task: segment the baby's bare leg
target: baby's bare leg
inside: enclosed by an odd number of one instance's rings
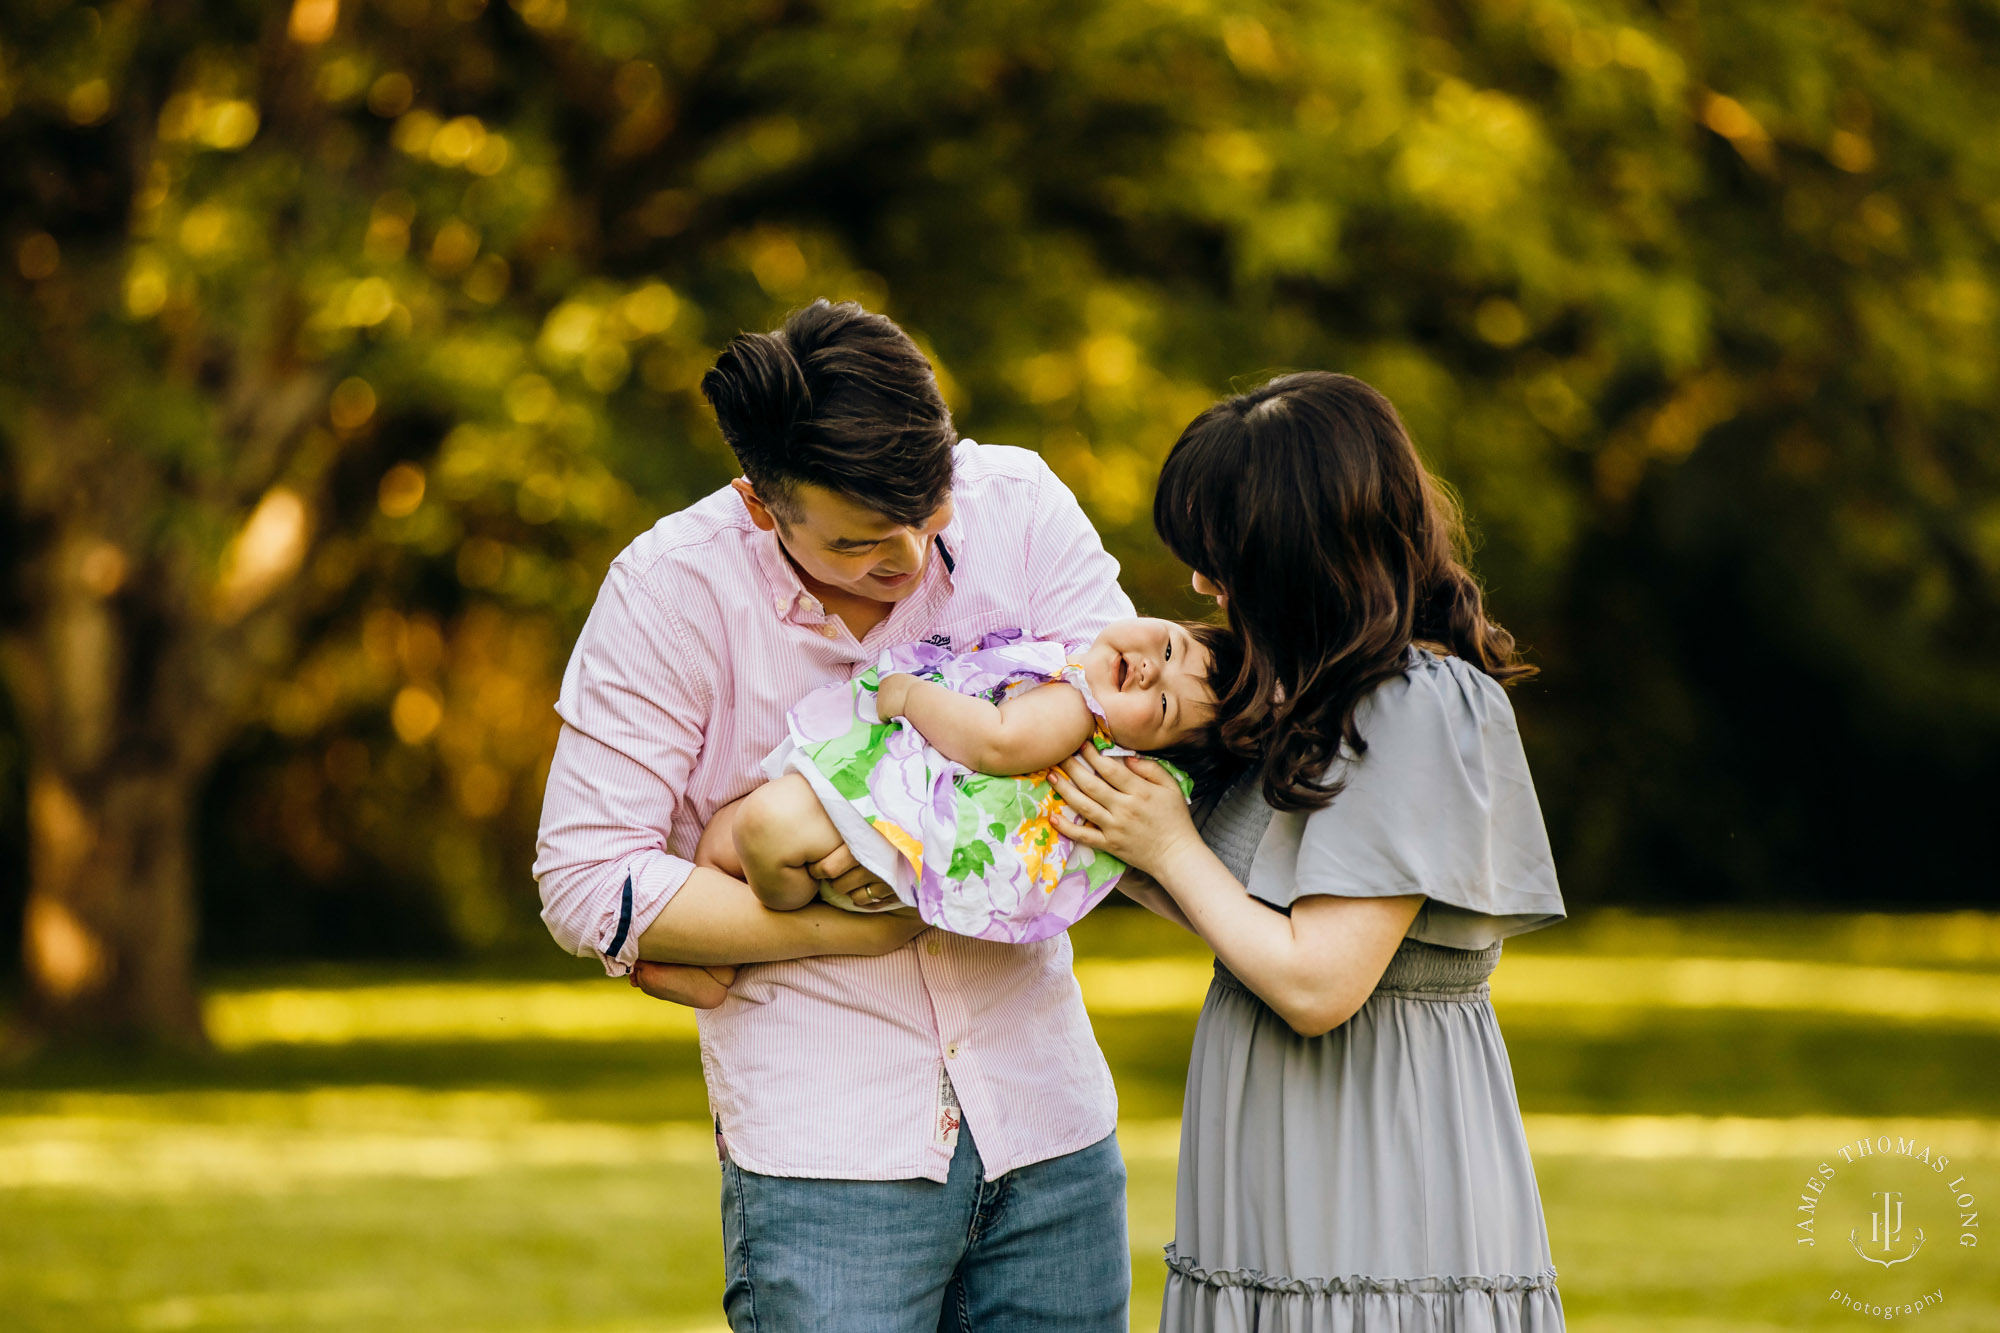
[[[735,830],[738,813],[747,799],[747,795],[718,809],[705,827],[692,859],[696,865],[717,870],[739,880],[744,878],[744,870],[735,848]]]
[[[766,907],[789,911],[816,900],[821,885],[805,869],[841,845],[842,838],[805,777],[790,772],[745,797],[736,816],[735,843],[745,877]]]

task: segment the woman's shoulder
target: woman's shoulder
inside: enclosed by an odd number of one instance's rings
[[[1463,658],[1414,644],[1406,653],[1402,671],[1384,681],[1358,703],[1354,724],[1370,754],[1382,745],[1394,749],[1409,747],[1433,749],[1450,741],[1456,749],[1473,736],[1514,738],[1517,734],[1515,714],[1503,685]],[[1352,763],[1356,757],[1348,753],[1344,760]]]
[[[1296,846],[1253,870],[1252,892],[1271,900],[1259,887],[1282,873],[1289,893],[1363,897],[1410,893],[1430,899],[1411,936],[1454,948],[1482,947],[1505,935],[1547,924],[1563,913],[1546,832],[1511,706],[1500,684],[1465,660],[1419,647],[1407,654],[1403,671],[1380,685],[1358,706],[1354,720],[1364,746],[1359,756],[1349,752],[1330,773],[1343,787],[1327,806],[1288,822]]]

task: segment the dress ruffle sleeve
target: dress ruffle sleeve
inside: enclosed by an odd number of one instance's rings
[[[1380,897],[1419,894],[1426,898],[1408,938],[1456,949],[1482,949],[1501,939],[1552,924],[1566,915],[1547,836],[1510,702],[1500,684],[1465,661],[1413,648],[1405,676],[1384,683],[1358,706],[1355,723],[1367,748],[1362,754],[1345,753],[1339,767],[1346,784],[1329,806],[1315,812],[1275,814],[1257,850],[1247,887],[1255,897],[1282,908],[1305,896]]]

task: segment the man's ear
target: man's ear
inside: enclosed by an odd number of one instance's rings
[[[730,484],[742,499],[755,526],[761,530],[772,531],[779,527],[777,518],[756,494],[752,485],[746,478],[736,478]]]

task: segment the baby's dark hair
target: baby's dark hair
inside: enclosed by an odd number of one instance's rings
[[[1198,803],[1213,800],[1229,787],[1248,766],[1247,761],[1233,753],[1223,741],[1220,707],[1200,728],[1177,744],[1152,752],[1154,757],[1171,762],[1189,774],[1194,783],[1193,798]],[[1243,667],[1240,643],[1226,626],[1207,622],[1179,621],[1180,626],[1210,653],[1210,664],[1206,674],[1208,686],[1218,703]]]

